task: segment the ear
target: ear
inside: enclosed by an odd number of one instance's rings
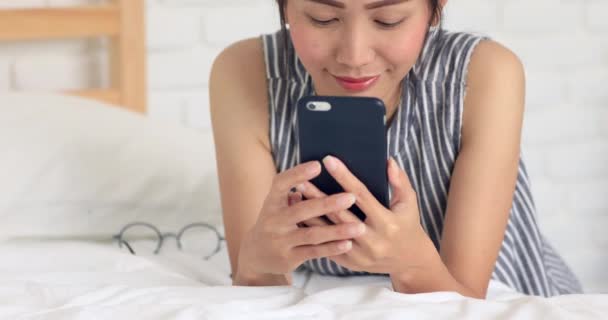
[[[443,13],[443,9],[444,11],[446,5],[448,1],[449,0],[439,0],[439,6],[441,9],[442,14]],[[431,24],[434,27],[439,25],[441,16],[436,18],[438,19],[433,20]]]
[[[282,10],[283,10],[284,18],[286,26],[289,26],[289,19],[288,6],[288,2],[290,1],[285,1]]]

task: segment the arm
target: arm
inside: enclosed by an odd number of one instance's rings
[[[520,143],[524,108],[525,82],[523,67],[518,58],[507,49],[494,42],[484,41],[478,45],[470,63],[467,81],[468,85],[463,117],[462,144],[452,176],[440,255],[431,244],[425,250],[431,268],[403,275],[394,283],[396,290],[404,292],[457,291],[464,295],[482,298],[486,296],[487,289],[502,243],[515,190],[520,154]]]
[[[211,117],[215,143],[223,216],[233,278],[235,284],[251,284],[258,283],[284,285],[290,282],[289,276],[259,276],[237,272],[240,246],[244,236],[255,223],[276,172],[271,155],[268,137],[268,119],[265,70],[261,42],[256,38],[237,43],[226,49],[216,58],[211,72],[210,83],[210,101]]]

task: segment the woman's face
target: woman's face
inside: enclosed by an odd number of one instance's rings
[[[422,49],[431,16],[431,10],[428,0],[288,0],[285,10],[287,21],[294,46],[301,61],[312,77],[316,93],[320,95],[359,96],[370,96],[380,98],[389,106],[397,103],[399,94],[399,84],[415,63]]]

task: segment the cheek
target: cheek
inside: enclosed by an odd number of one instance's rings
[[[420,28],[422,29],[408,32],[399,37],[400,41],[387,41],[383,46],[383,55],[389,64],[399,70],[411,68],[415,63],[422,50],[426,33],[426,28]]]
[[[290,33],[294,47],[302,63],[310,73],[314,73],[314,70],[323,65],[324,61],[326,61],[328,56],[330,56],[328,50],[327,41],[320,37],[318,33],[311,28],[303,27],[299,26],[297,27],[292,24],[290,31]]]

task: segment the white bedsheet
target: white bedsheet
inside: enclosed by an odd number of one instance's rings
[[[455,293],[444,292],[413,295],[398,294],[392,291],[388,279],[382,277],[338,278],[296,273],[294,287],[231,287],[225,250],[209,261],[169,249],[173,243],[166,244],[159,256],[134,256],[118,249],[116,245],[81,241],[22,241],[0,244],[0,318],[5,319],[215,319],[380,319],[388,318],[439,319],[608,319],[608,295],[574,295],[545,298],[525,296],[512,291],[498,282],[492,282],[487,301],[466,298]]]

